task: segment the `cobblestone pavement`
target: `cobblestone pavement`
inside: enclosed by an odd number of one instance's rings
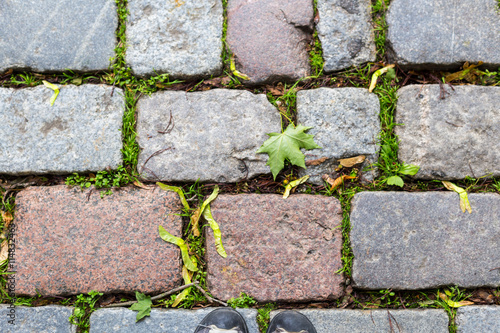
[[[312,321],[319,332],[500,332],[500,3],[496,0],[412,0],[252,0],[46,0],[34,2],[0,0],[0,225],[3,229],[0,256],[1,279],[0,332],[193,332],[198,322],[215,307],[246,293],[259,303],[240,310],[252,333],[264,332],[269,319],[285,308],[297,309]],[[268,155],[256,153],[264,141],[293,121],[308,127],[320,149],[304,151],[307,169],[288,167],[275,182],[270,173]],[[153,296],[191,282],[197,280],[181,309],[167,308],[176,295],[163,297],[147,317],[136,323],[136,313],[126,307],[106,308],[109,304],[131,299],[136,291]],[[217,184],[222,190],[209,209],[220,230],[227,257],[222,257],[212,242],[217,233],[204,225],[201,237],[191,233],[195,220],[184,207],[196,205]],[[468,188],[469,198],[471,213],[462,210],[458,193],[447,191],[440,181],[450,181]],[[387,73],[375,92],[367,89],[373,71],[394,63],[396,71]],[[356,185],[347,182],[334,192],[322,179],[356,174]],[[280,194],[287,183],[303,175],[310,178],[285,200]],[[188,244],[187,249],[163,241],[158,232],[159,225]],[[155,184],[159,181],[185,189],[187,201]],[[199,271],[192,276],[182,264],[190,256]],[[364,159],[353,169],[343,160],[361,155]],[[57,84],[58,92],[42,84],[43,79]],[[417,174],[405,171],[409,164],[420,166]],[[99,299],[85,298],[94,291],[102,293]],[[392,186],[399,176],[405,187]],[[198,287],[217,300],[205,299]]]

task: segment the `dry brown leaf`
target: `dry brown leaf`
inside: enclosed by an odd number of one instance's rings
[[[466,62],[463,67],[463,70],[455,73],[450,74],[445,77],[445,81],[447,82],[451,82],[455,80],[460,80],[465,79],[469,82],[474,82],[477,78],[478,70],[474,68],[476,68],[482,65],[484,63],[480,60],[477,65],[471,64],[473,65],[469,65],[469,62]]]
[[[12,213],[8,212],[0,211],[4,224],[4,230],[6,230],[8,229],[10,224],[13,220],[13,218]]]
[[[224,76],[226,77],[222,77],[221,82],[222,83],[220,84],[227,85],[231,82],[231,78],[228,76]]]
[[[222,78],[220,77],[216,77],[218,78],[208,79],[210,80],[206,80],[202,83],[216,86],[220,86],[220,85],[222,81]]]
[[[309,160],[305,161],[306,166],[315,166],[324,163],[324,162],[329,159],[326,157],[320,157],[322,158],[311,160]]]
[[[266,90],[272,94],[272,95],[277,96],[282,96],[284,92],[283,93],[283,88],[282,84],[281,86],[274,87],[269,85],[267,87],[266,85]]]
[[[332,191],[342,184],[344,181],[345,180],[349,179],[353,179],[357,178],[355,176],[343,175],[335,179],[335,180],[330,177],[330,176],[326,174],[322,176],[322,179],[331,185],[331,189],[330,190]]]
[[[150,190],[148,189],[152,189],[151,188],[137,180],[133,182],[134,185],[140,188],[146,189]]]
[[[200,212],[200,207],[198,207],[194,212],[191,217],[191,222],[193,235],[197,237],[200,236],[199,226]]]
[[[8,257],[8,241],[6,240],[4,240],[1,245],[0,252],[0,263],[4,262]]]
[[[361,155],[354,157],[345,159],[341,159],[339,160],[340,164],[344,167],[352,167],[357,164],[363,163],[365,161],[366,157],[365,155]]]

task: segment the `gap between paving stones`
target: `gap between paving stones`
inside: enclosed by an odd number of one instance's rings
[[[58,82],[78,80],[82,77],[82,82],[114,84],[118,86],[122,84],[130,95],[127,100],[127,108],[129,108],[129,115],[133,115],[135,104],[139,95],[146,92],[145,88],[135,93],[129,90],[127,80],[132,80],[130,75],[127,76],[126,71],[123,67],[117,70],[123,77],[118,79],[105,78],[110,73],[74,75],[70,73],[65,76],[57,75],[51,75],[27,74],[25,82],[36,81],[39,83],[42,78],[48,79],[53,82]],[[352,69],[342,72],[330,75],[326,75],[318,79],[309,80],[305,80],[299,83],[298,87],[307,89],[322,86],[331,86],[335,87],[346,86],[367,86],[369,75],[381,64],[376,64],[372,67],[364,67],[364,69]],[[279,182],[269,182],[269,178],[261,177],[262,183],[268,182],[272,185],[263,190],[263,186],[259,186],[259,181],[252,181],[241,184],[224,184],[221,188],[221,193],[229,193],[247,191],[276,192],[281,186]],[[151,79],[150,87],[152,86],[154,90],[172,89],[175,90],[202,90],[208,88],[218,87],[218,83],[193,82],[178,84],[168,87],[169,84],[164,82],[166,80],[165,76],[160,76],[155,79]],[[401,81],[405,80],[410,76],[406,83],[433,82],[432,73],[423,72],[421,76],[415,75],[398,70],[398,77]],[[443,186],[430,182],[407,182],[404,189],[412,191],[419,190],[428,190],[439,189]],[[48,184],[50,185],[60,183],[65,180],[61,177],[48,177],[47,182],[39,179],[35,180],[40,185]],[[271,89],[267,87],[262,87],[259,89],[250,89],[239,85],[235,85],[228,88],[251,90],[253,92],[268,92],[268,96]],[[295,120],[295,110],[292,102],[287,105],[283,102],[287,106],[287,110],[290,114],[292,120]],[[492,182],[487,181],[480,185],[472,189],[475,191],[481,191],[487,188]],[[321,191],[321,187],[308,186],[305,191],[317,192]],[[343,229],[344,234],[348,234],[348,217],[344,218],[346,224]],[[368,190],[381,189],[376,186],[362,187],[362,189]],[[282,90],[284,85],[277,84],[270,88]],[[292,171],[297,171],[297,168],[290,168],[282,174],[288,174]],[[474,182],[469,180],[465,180],[459,183],[469,185]],[[359,191],[359,189],[344,190],[344,194],[352,191]],[[204,190],[207,193],[210,188],[208,184]],[[130,165],[134,166],[134,160],[130,159]],[[348,205],[349,201],[344,200],[343,205]],[[392,128],[389,127],[387,132],[392,133]],[[17,179],[8,176],[9,180]],[[119,11],[124,9],[119,5]],[[100,79],[93,78],[102,75]],[[23,84],[16,84],[18,88]],[[293,84],[287,84],[288,88]],[[347,251],[351,248],[347,245]],[[398,296],[394,296],[395,302]],[[18,73],[13,75],[19,77]],[[379,4],[380,0],[375,2]],[[358,74],[353,77],[353,74]]]

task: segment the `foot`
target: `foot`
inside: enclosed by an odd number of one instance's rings
[[[208,314],[198,325],[194,333],[248,333],[248,329],[245,322],[244,318],[235,310],[231,308],[221,308],[213,311]]]
[[[317,333],[317,332],[313,325],[306,316],[298,312],[294,311],[282,311],[272,319],[268,328],[267,333]]]

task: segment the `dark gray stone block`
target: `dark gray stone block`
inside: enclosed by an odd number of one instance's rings
[[[300,169],[301,175],[310,175],[309,182],[316,184],[324,184],[321,178],[322,174],[332,174],[339,164],[338,159],[363,155],[367,156],[365,162],[361,165],[361,169],[367,168],[377,161],[379,146],[377,141],[380,131],[380,122],[379,118],[380,106],[378,98],[375,94],[369,93],[367,89],[355,88],[321,88],[312,90],[302,90],[297,93],[297,115],[298,123],[307,126],[314,127],[307,132],[314,135],[314,140],[322,149],[304,151],[306,162],[324,157],[329,158],[324,162],[316,166],[310,165],[306,170]],[[372,180],[376,175],[376,169],[363,173],[363,179]]]
[[[307,317],[314,325],[318,333],[363,333],[367,332],[376,333],[384,333],[393,331],[397,332],[414,333],[426,332],[427,333],[448,333],[448,316],[444,310],[427,309],[423,310],[388,310],[384,309],[376,310],[315,309],[298,310]],[[278,311],[271,311],[271,318],[280,312]]]
[[[487,67],[497,70],[500,65],[500,11],[497,0],[482,0],[462,1],[440,0],[395,0],[391,2],[387,17],[388,29],[387,38],[389,54],[392,61],[398,63],[401,67],[411,69],[446,69],[457,68],[467,61],[475,63],[482,60]]]
[[[170,309],[166,310],[152,309],[150,317],[146,317],[142,320],[136,323],[136,316],[137,312],[123,308],[115,308],[113,309],[99,309],[91,315],[90,322],[90,333],[103,333],[122,332],[133,333],[156,332],[181,333],[189,333],[194,332],[197,326],[205,316],[216,308],[207,308],[199,310],[174,310]],[[253,309],[237,309],[245,320],[250,333],[258,333],[259,329],[256,320],[257,310]]]
[[[52,107],[49,103],[54,92],[44,86],[20,89],[0,88],[0,137],[4,138],[0,143],[0,173],[16,175],[34,174],[86,172],[103,170],[107,168],[116,169],[122,162],[122,121],[125,103],[122,91],[116,88],[112,97],[112,87],[103,85],[88,85],[77,86],[60,86],[60,92]]]
[[[453,192],[426,192],[416,193],[394,192],[363,192],[355,195],[352,203],[351,222],[351,243],[354,255],[353,270],[353,279],[357,287],[363,289],[381,289],[408,290],[432,288],[448,285],[457,285],[461,287],[470,288],[485,286],[496,287],[500,286],[500,273],[495,269],[500,261],[500,195],[491,193],[479,194],[468,194],[473,213],[463,213],[459,207],[459,195]]]
[[[406,86],[399,90],[395,122],[403,125],[395,127],[395,131],[400,140],[398,157],[400,161],[420,166],[420,171],[413,177],[421,179],[462,179],[468,176],[476,178],[486,175],[500,177],[500,87],[472,86],[455,86],[453,91],[446,85],[445,99],[440,99],[440,85]]]
[[[455,319],[458,333],[477,333],[492,332],[490,333],[500,332],[500,306],[466,306],[458,309]]]
[[[73,312],[73,308],[53,305],[38,307],[23,307],[25,306],[15,307],[14,311],[7,304],[2,304],[0,307],[0,315],[2,319],[0,321],[0,332],[5,333],[76,333],[76,326],[70,324],[69,319]],[[8,321],[13,319],[12,314],[15,318],[14,325],[8,322]]]
[[[63,71],[69,69],[76,71],[95,71],[108,69],[116,44],[115,32],[118,24],[115,0],[94,0],[90,3],[86,0],[16,1],[0,1],[0,72],[9,69],[43,72]]]
[[[371,23],[371,2],[368,0],[318,0],[319,23],[317,24],[318,35],[322,45],[324,64],[324,72],[330,72],[340,70],[355,65],[359,65],[371,61],[375,61],[376,54],[373,29]]]
[[[222,69],[222,27],[223,23],[222,4],[221,0],[207,0],[203,1],[185,0],[166,1],[162,0],[128,0],[128,7],[130,14],[127,21],[126,31],[128,47],[126,53],[126,61],[131,67],[134,74],[140,76],[153,76],[157,74],[166,73],[176,78],[189,79],[219,75]]]
[[[159,92],[141,99],[137,104],[138,116],[138,142],[141,149],[138,165],[138,171],[145,179],[154,180],[191,182],[198,180],[202,181],[235,182],[261,174],[270,173],[270,169],[266,164],[268,154],[256,154],[256,152],[268,137],[265,133],[280,132],[280,117],[278,112],[269,102],[264,94],[255,95],[247,91],[219,89],[202,92],[186,93],[181,91]],[[170,121],[170,114],[172,114],[171,131],[163,133]],[[157,152],[162,152],[152,157]]]

